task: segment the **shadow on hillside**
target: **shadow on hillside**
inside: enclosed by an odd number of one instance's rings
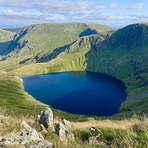
[[[39,54],[33,58],[37,61],[37,63],[44,62],[48,62],[53,59],[55,58],[61,53],[65,51],[69,52],[68,51],[69,48],[73,43],[70,44],[66,45],[62,47],[57,48],[52,51],[49,53],[41,57],[40,58],[40,54]]]
[[[85,55],[85,59],[87,59],[86,63],[87,62],[86,72],[87,71],[95,71],[93,72],[97,71],[96,72],[100,70],[98,69],[100,64],[98,63],[102,61],[103,61],[103,56],[106,51],[105,49],[106,43],[103,39],[103,41],[99,41],[99,38],[94,38],[93,41],[90,42],[90,49]]]
[[[12,41],[13,40],[5,42],[0,42],[0,55],[5,55],[9,53],[8,48],[10,44]]]
[[[79,37],[92,35],[97,34],[99,33],[94,29],[89,28],[79,34]]]

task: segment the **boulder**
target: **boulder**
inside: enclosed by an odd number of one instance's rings
[[[54,132],[55,131],[53,121],[53,114],[52,110],[48,107],[47,107],[42,111],[44,112],[41,112],[40,118],[38,114],[37,118],[38,116],[38,120],[39,124],[43,124],[46,129],[51,131]]]

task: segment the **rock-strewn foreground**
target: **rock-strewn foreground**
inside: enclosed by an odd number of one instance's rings
[[[14,121],[8,124],[8,121],[12,121],[12,118],[4,117],[2,114],[0,117],[0,129],[1,127],[0,136],[0,147],[5,148],[9,147],[14,148],[14,147],[21,148],[64,148],[68,147],[75,148],[82,148],[109,147],[113,148],[120,147],[135,147],[136,143],[136,147],[147,148],[148,144],[147,140],[148,128],[148,117],[146,116],[139,118],[135,115],[131,120],[117,121],[96,121],[92,119],[88,122],[80,122],[82,123],[75,122],[71,122],[65,119],[61,121],[61,120],[54,118],[51,108],[46,107],[43,111],[41,111],[40,115],[37,115],[36,119],[32,120],[33,119],[25,117],[28,120],[29,124],[19,119],[15,118],[15,125]],[[8,134],[4,134],[3,131],[7,131]],[[10,126],[8,127],[2,127],[3,126]],[[19,128],[18,126],[19,123]],[[20,122],[21,121],[21,125]]]
[[[50,108],[46,107],[41,113],[40,115],[37,115],[34,125],[36,127],[34,128],[33,128],[24,121],[21,122],[21,126],[24,128],[20,130],[21,131],[14,133],[15,132],[8,133],[10,134],[3,136],[5,137],[0,137],[0,147],[16,146],[15,145],[25,148],[29,148],[27,147],[34,148],[41,148],[39,147],[46,148],[53,148],[54,146],[52,143],[46,140],[45,139],[42,135],[41,133],[53,132],[59,136],[59,140],[65,145],[65,148],[67,145],[69,140],[74,141],[75,141],[75,139],[74,135],[71,131],[71,123],[65,119],[61,122],[56,122],[54,128],[53,114],[52,110]],[[91,144],[100,145],[104,147],[107,147],[108,142],[105,137],[101,131],[93,127],[91,128],[90,129],[90,136],[89,141]],[[36,132],[38,131],[35,129],[37,126],[40,128],[40,132]],[[4,115],[3,117],[2,115],[1,118],[5,119]]]

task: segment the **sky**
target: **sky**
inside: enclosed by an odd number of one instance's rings
[[[103,1],[97,0],[0,0],[0,26],[1,28],[20,27],[27,26],[32,24],[49,23],[77,22],[88,23],[102,24],[107,25],[111,27],[118,28],[126,26],[130,24],[141,22],[147,22],[148,20],[148,0],[101,0]]]

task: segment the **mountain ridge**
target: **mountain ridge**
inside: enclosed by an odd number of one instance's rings
[[[23,28],[17,33],[9,47],[9,52],[13,51],[18,53],[19,55],[20,50],[22,51],[21,54],[22,56],[23,52],[24,52],[24,55],[29,54],[30,54],[37,51],[38,53],[41,52],[44,54],[44,52],[49,52],[49,51],[67,44],[69,44],[73,42],[81,36],[83,35],[84,36],[88,34],[97,33],[97,31],[100,31],[103,27],[103,25],[98,25],[98,27],[97,29],[97,25],[95,25],[94,29],[89,27],[87,24],[81,23],[65,23],[63,24],[41,24],[28,26]],[[105,25],[105,29],[102,31],[106,30],[110,30],[112,29],[106,26]],[[25,49],[27,51],[28,49],[28,53],[26,52],[25,53]],[[42,42],[43,40],[43,44],[39,44]],[[100,27],[100,30],[98,29]],[[31,49],[31,52],[29,52],[30,51]],[[23,50],[24,47],[24,51]]]

